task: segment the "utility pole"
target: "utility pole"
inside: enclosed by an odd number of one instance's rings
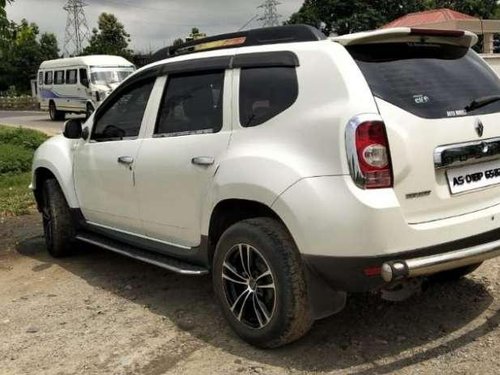
[[[90,38],[90,32],[84,10],[84,7],[89,5],[82,0],[68,0],[63,8],[68,14],[67,18],[63,52],[65,56],[76,56],[82,54],[84,43],[88,42]]]
[[[278,14],[277,8],[281,3],[276,0],[265,0],[265,2],[257,8],[264,8],[264,15],[257,20],[262,21],[262,26],[267,27],[280,26],[279,18],[282,16]]]

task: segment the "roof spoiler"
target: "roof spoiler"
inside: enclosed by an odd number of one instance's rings
[[[443,30],[416,28],[403,27],[399,28],[384,29],[373,31],[350,34],[332,38],[329,39],[345,46],[364,44],[385,43],[408,42],[420,42],[446,44],[470,48],[475,45],[478,41],[477,35],[469,31],[455,30]]]

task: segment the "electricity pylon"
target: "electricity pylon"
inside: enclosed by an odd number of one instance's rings
[[[67,18],[63,52],[65,56],[76,56],[81,54],[85,43],[89,41],[90,37],[90,32],[84,10],[84,7],[89,5],[82,0],[68,0],[63,8],[68,14]]]
[[[259,21],[262,21],[262,26],[267,27],[280,26],[279,18],[282,17],[278,13],[277,8],[281,3],[276,0],[267,0],[257,8],[263,8],[264,12],[263,16],[259,18]]]

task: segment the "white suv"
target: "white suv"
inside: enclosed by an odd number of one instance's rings
[[[244,340],[261,347],[276,347],[298,339],[308,331],[313,321],[337,312],[344,308],[347,292],[380,291],[392,297],[425,276],[438,274],[443,278],[457,278],[471,272],[483,261],[500,254],[500,79],[470,47],[478,40],[474,33],[403,28],[356,34],[330,39],[308,26],[287,26],[218,36],[186,44],[169,58],[139,70],[118,87],[85,124],[73,119],[66,123],[64,136],[52,138],[39,148],[34,158],[32,187],[43,216],[48,251],[54,256],[66,256],[76,242],[87,242],[185,275],[213,274],[213,286],[227,321]]]

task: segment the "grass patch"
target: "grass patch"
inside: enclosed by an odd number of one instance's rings
[[[31,207],[35,204],[32,192],[28,188],[31,178],[31,165],[34,152],[39,145],[45,141],[48,137],[40,132],[26,129],[5,127],[0,125],[0,216],[16,216],[28,213]]]
[[[8,127],[0,125],[0,145],[9,145],[18,146],[34,151],[48,138],[45,134],[38,131],[29,129]]]
[[[11,175],[0,175],[0,216],[4,217],[7,216],[15,216],[27,214],[35,204],[33,194],[28,187],[31,179],[31,172]]]

